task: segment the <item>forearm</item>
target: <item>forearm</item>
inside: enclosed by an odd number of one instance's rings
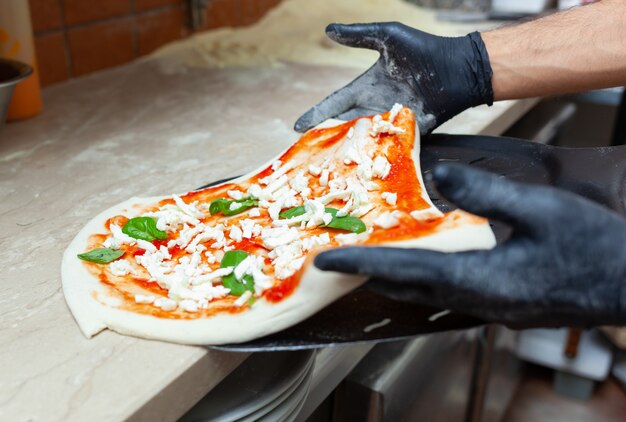
[[[626,0],[605,0],[598,3],[548,16],[534,21],[486,32],[481,34],[487,48],[493,72],[492,82],[495,100],[511,99],[569,93],[601,88],[626,85]]]

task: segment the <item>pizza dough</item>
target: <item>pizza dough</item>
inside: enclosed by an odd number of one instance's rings
[[[282,330],[307,318],[338,298],[362,284],[366,278],[317,270],[312,264],[313,255],[309,254],[302,270],[299,285],[290,295],[278,302],[269,302],[261,298],[245,311],[237,313],[218,313],[207,318],[187,319],[168,319],[124,310],[120,298],[109,294],[110,289],[89,271],[86,265],[75,256],[88,250],[90,235],[100,233],[109,218],[119,215],[135,216],[142,208],[171,197],[133,198],[103,212],[88,223],[77,235],[65,252],[62,264],[62,276],[63,288],[67,302],[83,333],[89,338],[107,328],[121,333],[147,338],[187,344],[207,345],[243,342]],[[404,247],[416,247],[449,252],[462,250],[492,248],[496,243],[487,221],[476,217],[460,215],[459,223],[415,239],[384,243]],[[412,154],[420,184],[423,186],[419,164],[419,131],[415,130],[416,141]],[[228,183],[244,182],[259,172],[255,171]],[[431,211],[437,211],[423,188],[422,195]],[[325,122],[324,127],[333,127],[341,122]],[[272,165],[273,160],[258,168],[265,169]]]

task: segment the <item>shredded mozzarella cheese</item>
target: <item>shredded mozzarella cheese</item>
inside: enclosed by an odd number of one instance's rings
[[[435,219],[443,217],[444,214],[436,208],[432,207],[427,209],[419,210],[415,210],[410,213],[411,217],[419,221],[426,221]]]

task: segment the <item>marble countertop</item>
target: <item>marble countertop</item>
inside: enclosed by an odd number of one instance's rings
[[[277,154],[298,137],[291,129],[293,121],[307,108],[360,73],[358,69],[309,66],[291,64],[276,68],[188,69],[171,73],[161,60],[149,59],[45,89],[43,113],[31,120],[7,125],[0,133],[0,260],[4,264],[0,277],[0,403],[0,420],[175,420],[246,358],[245,354],[219,352],[203,348],[148,341],[104,331],[89,341],[82,336],[64,301],[60,277],[61,255],[72,238],[89,219],[104,209],[133,196],[168,194],[192,189],[218,179],[247,172]],[[441,132],[500,134],[535,103],[531,100],[501,103],[469,110],[440,128]]]

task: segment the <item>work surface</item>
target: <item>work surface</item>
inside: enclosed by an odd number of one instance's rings
[[[59,269],[63,250],[81,227],[96,213],[132,196],[168,194],[192,189],[216,179],[245,173],[274,156],[298,137],[290,128],[297,117],[311,105],[358,74],[358,69],[294,65],[261,68],[191,69],[171,73],[159,60],[149,60],[53,87],[45,92],[45,111],[30,121],[10,124],[0,133],[0,259],[3,263],[0,285],[0,420],[71,420],[118,419],[174,420],[236,367],[247,355],[210,351],[202,348],[147,341],[105,332],[88,341],[82,336],[63,300]],[[532,101],[503,103],[470,111],[441,128],[449,132],[499,134],[532,105]]]

